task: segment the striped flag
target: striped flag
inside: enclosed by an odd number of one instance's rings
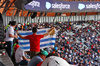
[[[42,49],[48,47],[54,47],[56,35],[55,31],[53,31],[50,33],[52,34],[45,37],[40,40],[40,49]],[[25,51],[30,51],[30,44],[29,40],[25,39],[20,39],[22,38],[18,37],[18,41],[21,49]],[[19,33],[20,35],[25,36],[33,34],[32,31],[33,30],[29,31],[19,31]],[[41,35],[47,32],[49,32],[47,31],[51,28],[46,28],[44,29],[38,29],[37,34],[41,34]]]

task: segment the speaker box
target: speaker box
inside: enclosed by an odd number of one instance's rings
[[[37,12],[34,12],[32,16],[30,17],[33,19],[37,16]]]

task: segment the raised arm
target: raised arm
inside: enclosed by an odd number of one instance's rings
[[[50,33],[56,28],[52,27],[47,33],[43,34],[44,36],[44,37],[48,35],[50,35]]]
[[[25,37],[21,36],[18,31],[17,29],[16,33],[17,31],[17,35],[22,39],[25,39]]]

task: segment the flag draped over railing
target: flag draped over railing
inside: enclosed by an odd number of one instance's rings
[[[56,35],[55,31],[52,31],[51,34],[45,37],[40,40],[40,49],[42,49],[48,47],[54,47]],[[20,39],[22,38],[18,37],[18,41],[21,49],[25,51],[29,51],[30,49],[30,44],[29,40],[25,39]],[[23,36],[25,36],[33,34],[32,31],[19,31],[19,34]],[[43,29],[38,29],[37,34],[43,34],[47,32],[50,28],[47,28]]]

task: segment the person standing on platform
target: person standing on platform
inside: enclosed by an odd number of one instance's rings
[[[9,56],[10,57],[11,57],[13,45],[13,42],[14,38],[17,38],[17,35],[14,35],[14,29],[16,25],[16,22],[15,21],[11,21],[11,26],[9,26],[7,32],[6,30],[6,34],[5,43],[6,41],[5,45],[6,47],[5,48]]]
[[[17,32],[18,36],[22,39],[29,39],[30,43],[30,58],[32,58],[32,57],[37,55],[40,51],[40,39],[48,35],[50,35],[50,34],[55,28],[54,27],[52,28],[46,33],[42,35],[37,35],[36,32],[37,34],[37,30],[34,26],[32,29],[33,34],[31,35],[26,36],[24,37],[20,35],[18,31]]]

